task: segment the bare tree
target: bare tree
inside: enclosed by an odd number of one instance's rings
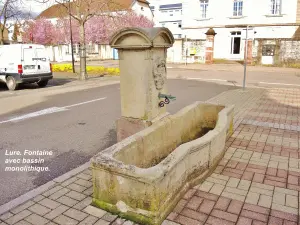
[[[4,37],[5,31],[9,32],[8,31],[17,21],[21,19],[24,15],[22,11],[20,6],[23,4],[22,0],[1,0],[0,3],[0,33],[1,37],[0,44],[3,45],[4,43]]]
[[[85,26],[87,22],[92,18],[96,16],[113,17],[117,14],[123,11],[129,9],[124,7],[126,5],[119,4],[123,1],[111,0],[73,0],[75,1],[67,0],[55,0],[55,3],[59,5],[60,7],[62,17],[66,17],[69,16],[74,19],[78,23],[80,36],[80,52],[79,50],[80,56],[80,80],[87,80],[86,65],[86,49],[85,30]],[[52,0],[37,0],[35,1],[46,3]]]
[[[18,36],[20,35],[19,26],[17,23],[17,21],[14,25],[14,29],[12,39],[14,42],[18,42]]]

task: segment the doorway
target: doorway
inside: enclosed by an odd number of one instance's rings
[[[241,52],[241,32],[239,31],[235,32],[231,32],[231,46],[230,53],[232,57],[236,58],[238,57],[239,59]]]

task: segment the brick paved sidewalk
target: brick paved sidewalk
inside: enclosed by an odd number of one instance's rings
[[[300,90],[286,89],[250,89],[245,92],[238,90],[226,92],[208,101],[228,105],[235,103],[235,131],[231,138],[226,142],[227,151],[224,157],[212,175],[201,184],[189,190],[162,225],[200,225],[204,224],[211,225],[225,225],[229,224],[248,225],[299,225],[299,207],[300,197],[299,192],[300,162],[299,158],[300,112]],[[90,206],[92,193],[91,171],[88,169],[62,183],[54,186],[49,190],[38,196],[0,216],[0,225],[9,224],[25,225],[32,224],[40,225],[47,224],[71,225],[75,224],[98,225],[129,225],[134,223],[123,220],[102,210]]]

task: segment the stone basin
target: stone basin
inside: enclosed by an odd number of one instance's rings
[[[198,184],[212,172],[225,152],[225,141],[233,133],[233,106],[227,107],[197,102],[179,111],[174,115],[170,115],[155,123],[151,126],[102,151],[91,159],[93,178],[93,205],[112,213],[141,224],[161,224],[187,190],[194,185]]]

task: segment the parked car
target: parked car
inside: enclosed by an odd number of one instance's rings
[[[52,70],[52,66],[50,62],[50,59],[44,46],[43,45],[29,44],[13,44],[11,45],[5,45],[0,48],[0,82],[6,83],[8,89],[12,91],[17,89],[19,84],[24,83],[37,83],[39,87],[43,87],[47,86],[49,80],[53,78]]]

